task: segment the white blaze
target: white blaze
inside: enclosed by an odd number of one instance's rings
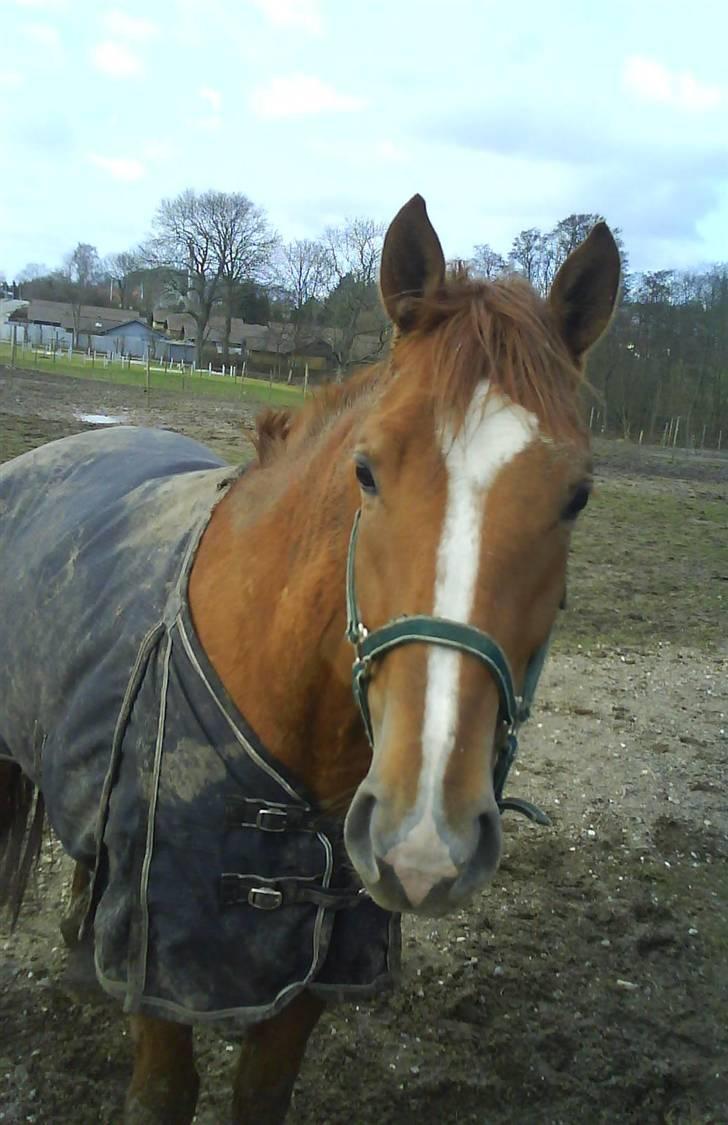
[[[471,621],[480,561],[487,492],[501,469],[538,436],[537,417],[496,392],[488,393],[487,381],[476,388],[461,429],[455,437],[450,431],[441,434],[441,446],[448,477],[446,509],[437,557],[433,615],[467,623]],[[443,779],[455,742],[457,727],[461,653],[433,645],[429,648],[422,739],[422,763],[416,806],[419,816],[416,824],[385,858],[392,863],[413,905],[418,905],[438,880],[456,875],[448,847],[437,831],[435,812],[441,810]]]

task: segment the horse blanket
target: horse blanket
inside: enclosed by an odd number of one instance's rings
[[[364,994],[387,983],[399,960],[399,921],[350,885],[338,826],[326,825],[303,788],[270,756],[230,699],[197,638],[187,603],[187,581],[197,544],[216,504],[239,474],[199,443],[167,431],[118,427],[55,441],[0,467],[0,756],[11,757],[42,790],[51,824],[70,856],[96,870],[91,909],[97,977],[105,990],[123,1000],[125,1010],[186,1022],[225,1021],[240,1028],[275,1014],[305,986],[335,995]]]

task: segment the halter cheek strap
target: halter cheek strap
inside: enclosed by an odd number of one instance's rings
[[[398,646],[414,643],[432,644],[457,650],[479,659],[489,670],[498,690],[500,719],[506,725],[507,733],[498,753],[494,773],[494,792],[500,810],[518,811],[536,822],[548,825],[551,821],[538,807],[521,798],[503,798],[503,789],[517,751],[517,728],[529,717],[530,707],[547,654],[548,641],[536,651],[527,668],[522,695],[516,694],[512,672],[504,651],[492,637],[471,625],[444,618],[426,615],[405,616],[393,620],[371,633],[366,628],[360,618],[356,593],[355,570],[356,549],[361,515],[360,509],[354,518],[347,559],[346,593],[347,611],[347,637],[357,652],[352,671],[353,693],[361,714],[370,744],[375,743],[368,697],[368,688],[373,663]]]

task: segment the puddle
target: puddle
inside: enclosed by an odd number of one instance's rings
[[[121,420],[119,417],[105,414],[89,413],[77,413],[76,418],[80,421],[93,425],[103,426],[120,424]]]

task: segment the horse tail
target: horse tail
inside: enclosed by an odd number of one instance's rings
[[[12,927],[17,922],[24,896],[32,871],[40,856],[45,818],[45,807],[42,794],[24,774],[15,762],[0,762],[0,908],[8,908]]]

